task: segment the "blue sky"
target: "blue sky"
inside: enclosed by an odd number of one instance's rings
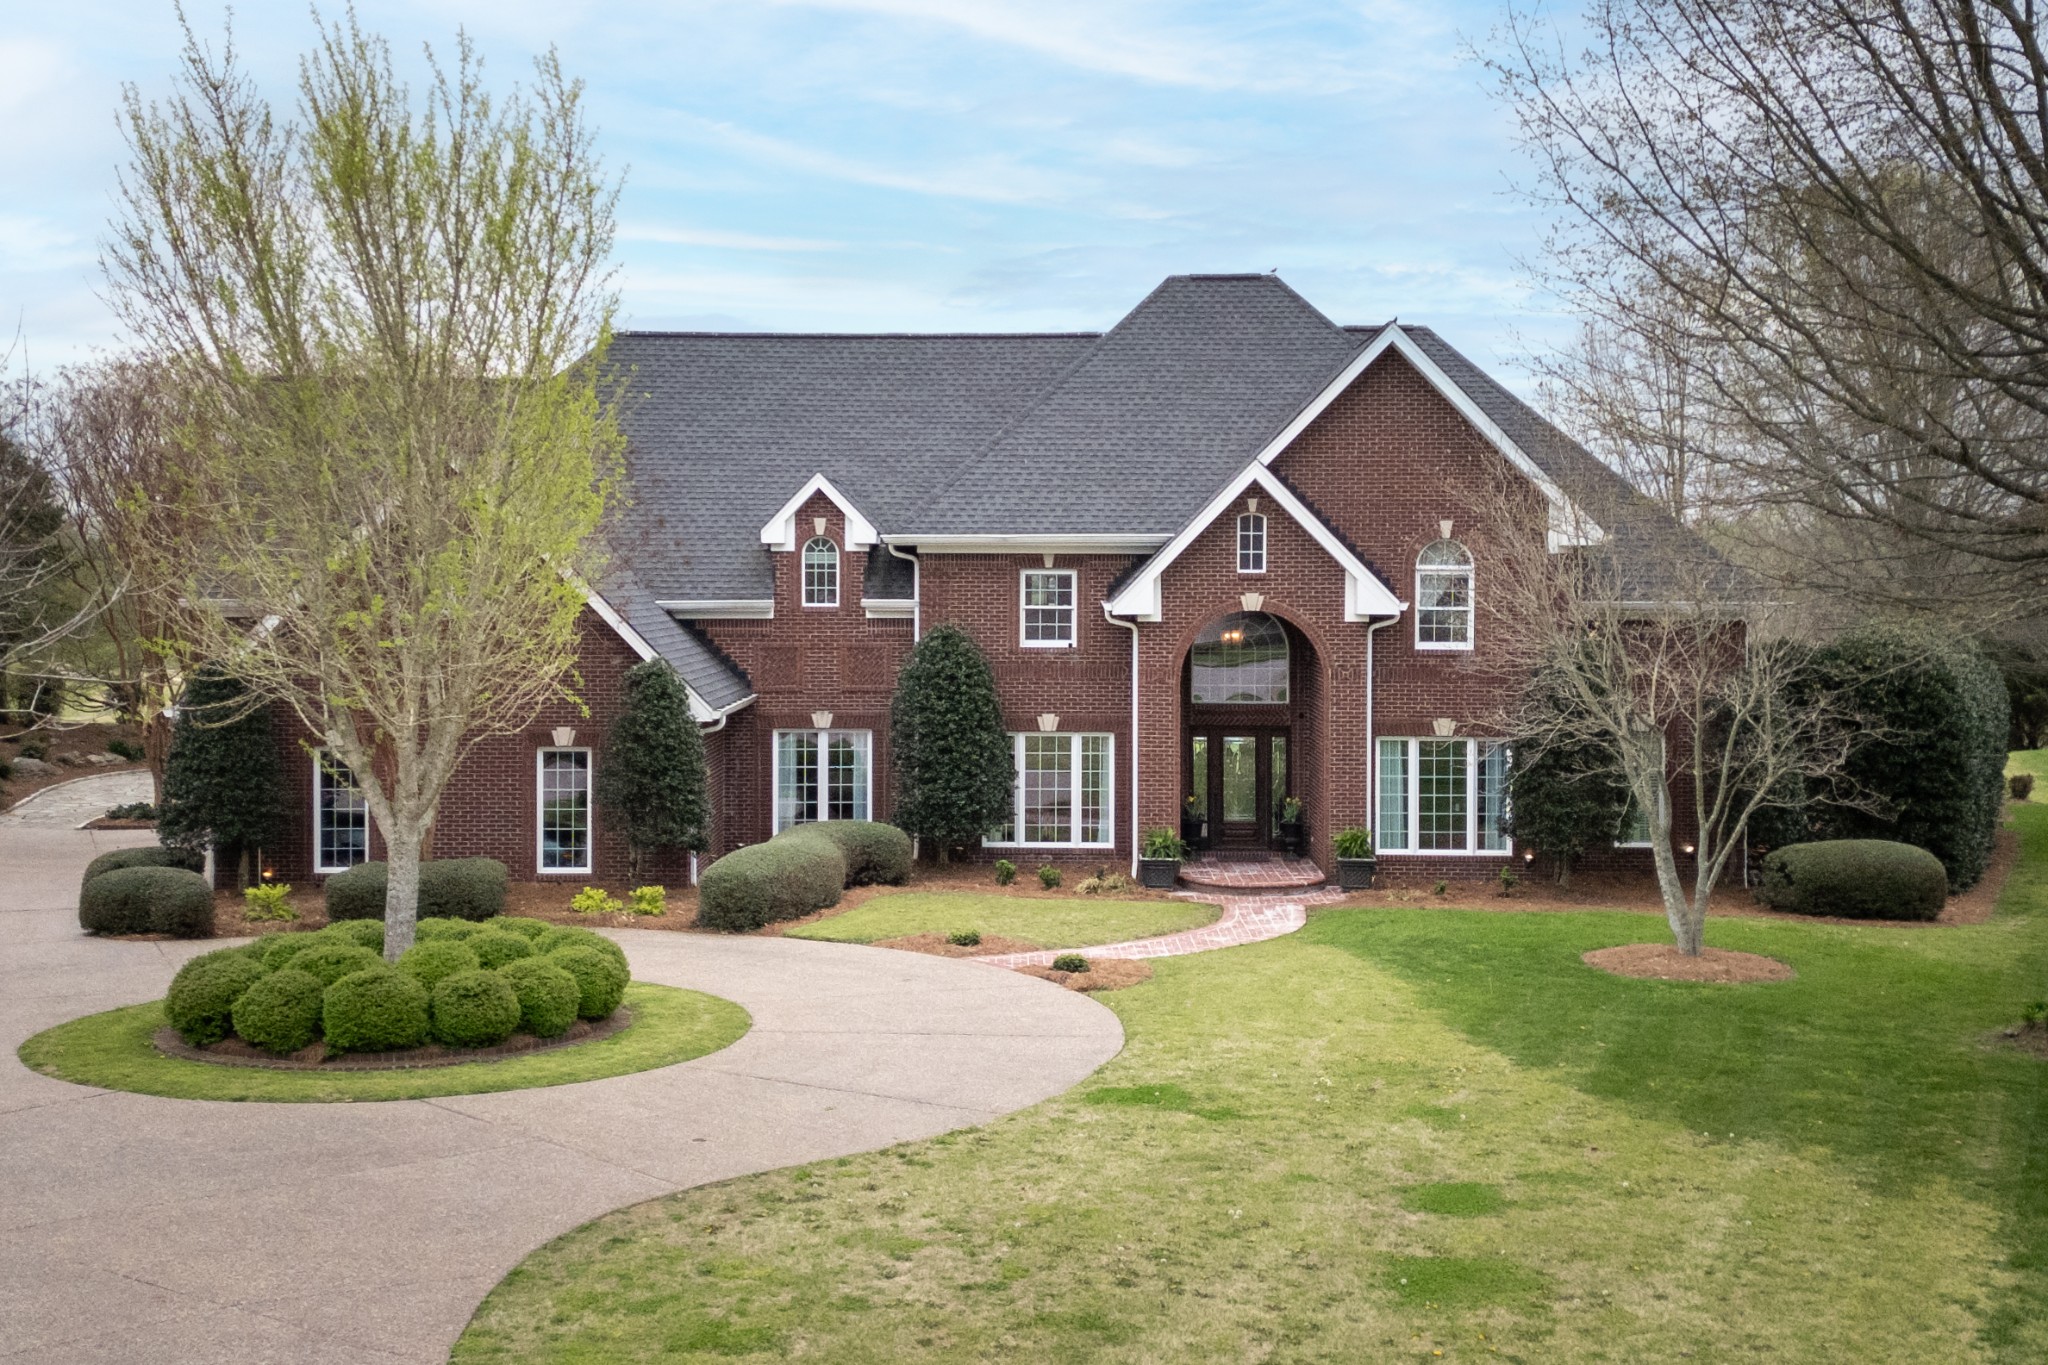
[[[667,3],[565,0],[362,0],[360,17],[407,58],[467,27],[499,82],[525,77],[531,54],[551,44],[586,83],[607,160],[627,172],[618,255],[626,326],[847,331],[1096,329],[1109,326],[1166,273],[1274,269],[1336,321],[1426,320],[1507,381],[1519,382],[1517,356],[1555,340],[1562,325],[1526,288],[1518,260],[1534,253],[1545,222],[1506,191],[1522,173],[1507,119],[1462,51],[1497,22],[1500,0],[1169,3],[1116,0],[691,0]],[[168,90],[178,36],[169,0],[34,0],[9,6],[0,55],[0,309],[40,369],[119,341],[99,290],[97,259],[122,150],[114,115],[124,79],[155,95]],[[311,22],[298,2],[244,3],[235,22],[246,63],[275,98],[287,99]],[[190,0],[200,30],[218,35],[224,8],[210,0]]]

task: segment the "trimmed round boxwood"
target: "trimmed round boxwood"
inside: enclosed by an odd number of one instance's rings
[[[529,957],[507,963],[498,973],[512,985],[519,999],[521,1011],[520,1030],[541,1038],[554,1038],[564,1033],[576,1022],[582,999],[582,990],[577,978],[567,969],[547,958]]]
[[[289,967],[269,973],[255,982],[235,1000],[231,1013],[235,1033],[248,1043],[280,1055],[295,1053],[319,1039],[324,987],[320,980],[295,968]]]
[[[609,1016],[621,1001],[628,978],[626,970],[611,958],[589,948],[572,946],[553,951],[541,960],[564,969],[576,979],[579,990],[578,1017],[595,1021]]]
[[[557,929],[545,938],[536,941],[536,950],[544,954],[570,947],[588,948],[613,959],[622,970],[628,967],[627,959],[623,949],[614,941],[594,931],[577,926],[565,926]]]
[[[459,920],[443,918],[425,918],[417,921],[415,928],[415,942],[446,941],[463,941],[482,930],[481,925]]]
[[[450,918],[477,922],[502,914],[506,896],[507,868],[498,860],[481,857],[424,861],[420,866],[417,911],[418,918]],[[327,880],[325,891],[328,920],[383,919],[388,875],[386,862],[365,862]]]
[[[528,939],[520,935],[492,930],[475,934],[462,944],[474,954],[484,969],[495,970],[512,961],[534,955],[534,946]]]
[[[327,987],[322,1002],[322,1029],[328,1046],[347,1051],[388,1051],[416,1047],[427,1041],[430,1033],[430,997],[427,987],[412,975],[382,964],[344,976]]]
[[[232,1026],[232,1007],[237,999],[268,972],[261,962],[236,948],[205,954],[188,961],[175,976],[165,1000],[165,1018],[185,1042],[197,1047],[215,1043],[226,1037]]]
[[[384,927],[381,920],[349,920],[328,925],[318,932],[323,935],[341,938],[381,955],[384,950]]]
[[[536,941],[555,927],[543,920],[501,915],[484,922],[480,929],[502,931],[517,934],[531,942]]]
[[[1907,844],[1882,840],[1835,840],[1794,845],[1774,851],[1765,858],[1756,898],[1771,908],[1791,913],[1861,919],[1932,920],[1942,913],[1950,883],[1941,859],[1926,850]]]
[[[489,1047],[501,1042],[517,1028],[521,1018],[521,1003],[513,984],[497,972],[474,970],[449,975],[433,987],[431,995],[432,1033],[437,1040],[454,1047]]]
[[[213,892],[201,875],[178,867],[142,865],[108,870],[82,883],[78,915],[82,929],[91,934],[159,933],[179,938],[209,938],[213,932]]]
[[[464,942],[442,939],[416,943],[400,955],[396,965],[401,970],[414,976],[430,989],[449,976],[479,970],[479,959]]]
[[[195,852],[169,848],[158,845],[120,849],[96,856],[87,865],[80,883],[88,882],[105,872],[134,867],[173,867],[196,873],[203,870],[203,856]]]
[[[278,970],[300,953],[333,941],[316,933],[280,933],[259,938],[252,946],[268,968]]]
[[[763,843],[744,847],[722,856],[703,872],[700,882],[698,924],[731,933],[756,930],[772,922],[798,918],[838,903],[846,882],[846,860],[833,838],[815,832],[815,826],[804,826]]]
[[[844,887],[870,884],[900,885],[908,879],[911,870],[913,847],[909,835],[893,825],[875,821],[836,820],[813,823],[802,829],[829,837],[839,849],[845,862]]]
[[[323,987],[330,986],[344,976],[381,965],[381,958],[375,953],[355,943],[330,939],[294,955],[289,962],[289,969],[303,972],[316,978]]]

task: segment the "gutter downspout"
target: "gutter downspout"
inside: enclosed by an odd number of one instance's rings
[[[1139,754],[1139,631],[1137,623],[1122,620],[1111,614],[1107,600],[1101,603],[1105,620],[1131,631],[1131,720],[1129,754],[1131,805],[1131,853],[1130,874],[1134,879],[1139,875],[1138,860],[1140,851]]]
[[[1366,709],[1367,749],[1367,781],[1365,823],[1367,828],[1373,830],[1374,848],[1378,848],[1377,811],[1377,741],[1374,718],[1375,680],[1375,634],[1381,629],[1399,620],[1398,615],[1374,621],[1367,628]]]
[[[921,638],[921,563],[917,556],[904,553],[896,548],[893,542],[885,540],[882,543],[892,556],[910,562],[913,568],[913,644]]]

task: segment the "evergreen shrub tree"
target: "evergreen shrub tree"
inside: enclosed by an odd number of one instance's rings
[[[167,759],[157,827],[162,844],[201,855],[210,844],[221,857],[241,855],[241,882],[248,885],[257,870],[254,856],[278,837],[287,807],[283,771],[267,707],[252,699],[244,685],[211,664],[199,669],[188,684],[180,704]]]
[[[1015,772],[1010,738],[1004,726],[992,669],[973,639],[954,626],[939,626],[918,642],[901,674],[892,705],[892,745],[897,775],[896,824],[933,843],[943,864],[954,846],[969,843],[1003,824],[1010,814]]]
[[[1568,884],[1571,867],[1590,848],[1608,846],[1619,837],[1629,804],[1629,791],[1611,761],[1581,746],[1559,744],[1517,751],[1510,772],[1510,830],[1518,844],[1536,849],[1552,861],[1558,885]]]
[[[638,885],[644,856],[659,849],[703,850],[708,847],[709,809],[702,733],[690,715],[687,690],[668,662],[656,658],[635,666],[625,675],[626,707],[611,728],[596,781],[598,799],[612,824],[624,832],[629,846],[629,880]]]

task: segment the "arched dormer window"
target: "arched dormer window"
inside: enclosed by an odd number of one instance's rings
[[[1473,645],[1473,561],[1465,546],[1455,541],[1443,538],[1427,546],[1418,557],[1416,576],[1416,646],[1423,650],[1469,650]]]
[[[1237,520],[1238,573],[1243,574],[1262,574],[1266,572],[1267,539],[1265,515],[1255,512],[1245,512]]]
[[[837,545],[829,537],[819,536],[808,541],[802,550],[803,604],[808,607],[836,607],[839,603],[839,553]]]

